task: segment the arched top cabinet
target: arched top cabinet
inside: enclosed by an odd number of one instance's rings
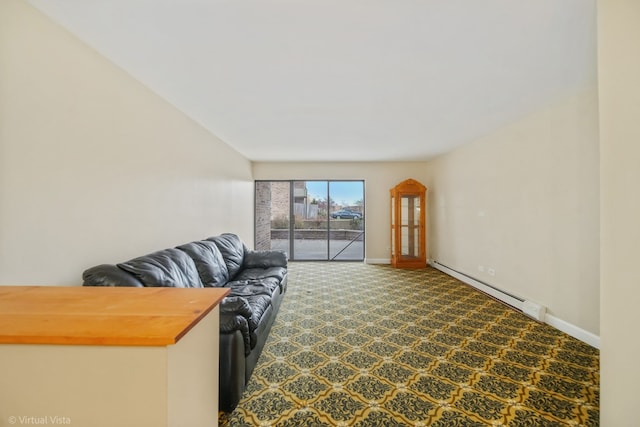
[[[411,179],[407,179],[390,190],[391,202],[391,263],[394,268],[425,268],[427,257],[426,250],[426,194],[427,188],[418,181]]]

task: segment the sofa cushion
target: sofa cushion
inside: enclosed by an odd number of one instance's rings
[[[145,286],[154,287],[202,288],[202,283],[193,260],[183,251],[176,249],[165,249],[151,254],[139,257],[123,263],[117,264],[118,267],[136,276]]]
[[[218,287],[223,286],[229,279],[229,273],[225,262],[220,252],[214,242],[208,241],[196,241],[176,247],[188,254],[193,260],[197,269],[203,284],[206,287]]]
[[[262,251],[245,251],[244,268],[259,268],[266,269],[272,267],[282,267],[286,268],[288,264],[287,257],[287,253],[283,251],[271,250],[266,250]]]
[[[272,298],[276,293],[282,293],[282,288],[281,284],[282,282],[274,278],[266,278],[258,280],[241,280],[230,282],[226,285],[232,289],[231,293],[241,296],[244,295],[264,295]]]
[[[278,280],[274,278],[267,278],[260,280],[238,280],[229,282],[224,286],[231,288],[230,295],[240,296],[244,297],[254,295],[263,295],[271,297],[278,286]]]
[[[245,246],[237,235],[230,233],[225,233],[218,236],[208,238],[205,240],[214,242],[220,251],[228,269],[230,279],[233,279],[243,266],[245,249]]]
[[[274,278],[278,280],[278,281],[282,281],[287,273],[287,269],[280,267],[272,267],[268,268],[249,268],[241,270],[235,279],[236,280],[261,280],[267,278]]]

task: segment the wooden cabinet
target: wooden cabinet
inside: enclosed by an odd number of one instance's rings
[[[391,200],[391,265],[397,268],[426,268],[426,187],[414,179],[407,179],[390,190]]]

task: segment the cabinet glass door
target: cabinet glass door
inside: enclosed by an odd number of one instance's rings
[[[418,257],[420,254],[420,197],[412,195],[403,195],[401,198],[401,215],[402,219],[401,226],[401,256],[406,257]]]

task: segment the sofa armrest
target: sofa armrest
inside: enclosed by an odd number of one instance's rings
[[[260,268],[281,267],[286,268],[288,263],[287,258],[287,252],[277,250],[265,251],[257,251],[247,250],[244,255],[244,259],[243,268]]]
[[[251,307],[246,299],[242,297],[238,296],[228,296],[223,298],[220,304],[220,315],[239,315],[247,319],[249,319],[252,315]]]
[[[143,283],[131,274],[121,269],[114,265],[108,264],[103,264],[88,269],[83,272],[83,286],[101,286],[112,287],[116,286],[131,287],[144,287]]]
[[[249,354],[251,350],[251,343],[248,319],[251,317],[252,313],[247,300],[241,297],[226,297],[221,301],[220,308],[220,333],[225,334],[231,334],[235,332],[239,332],[243,338],[245,355]]]
[[[236,407],[240,400],[245,389],[246,375],[246,356],[245,352],[246,346],[243,342],[243,335],[238,331],[231,333],[222,333],[220,336],[219,367],[219,409],[226,412],[232,412]]]

